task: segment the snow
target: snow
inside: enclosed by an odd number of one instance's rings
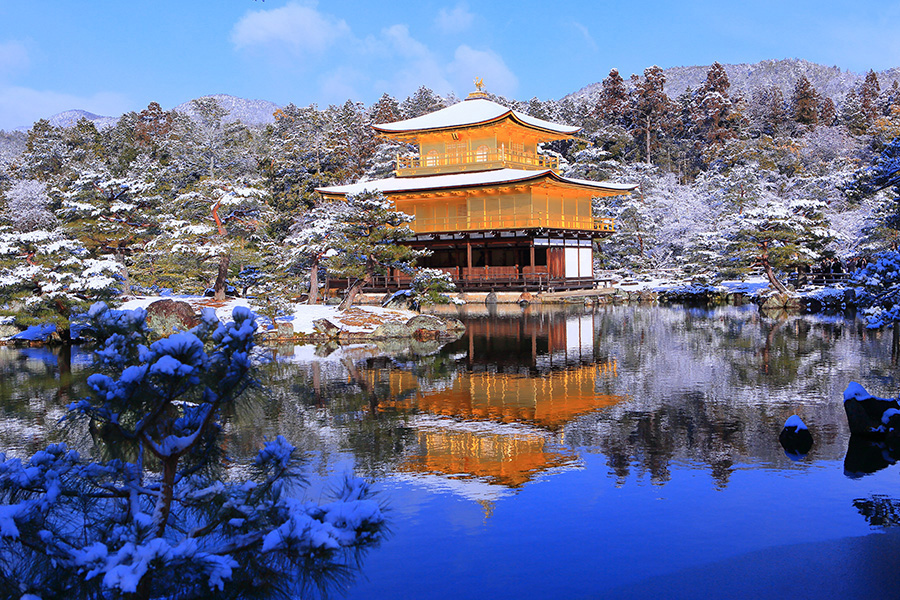
[[[858,382],[850,382],[847,387],[844,393],[844,401],[852,400],[863,401],[874,397],[866,391]]]
[[[355,184],[317,188],[318,192],[327,195],[341,195],[358,194],[366,191],[386,193],[406,192],[461,187],[483,186],[532,181],[549,177],[562,183],[587,187],[604,191],[627,192],[637,188],[635,184],[622,184],[574,179],[570,179],[559,175],[551,169],[539,170],[529,170],[505,168],[485,171],[418,177],[391,178],[372,181],[359,182]]]
[[[155,301],[167,299],[187,302],[198,312],[205,308],[213,308],[218,319],[223,322],[231,321],[234,308],[243,307],[253,310],[250,300],[243,298],[230,298],[220,302],[214,301],[210,298],[197,296],[137,296],[127,299],[119,308],[123,310],[132,310],[138,308],[146,308]]]
[[[509,116],[525,124],[541,129],[560,134],[569,135],[577,132],[582,128],[558,124],[529,116],[509,109],[492,101],[481,98],[472,98],[431,113],[410,119],[372,126],[378,131],[389,133],[395,133],[472,125],[494,121]]]
[[[795,428],[797,432],[808,429],[806,425],[798,415],[791,415],[785,422],[783,428]]]
[[[34,341],[39,342],[46,341],[56,330],[56,326],[53,324],[40,324],[38,325],[32,325],[25,330],[17,334],[13,335],[10,339],[24,341]]]
[[[375,306],[354,306],[342,312],[335,306],[309,305],[295,305],[293,312],[293,318],[292,322],[295,333],[306,334],[316,333],[313,322],[319,319],[326,319],[346,333],[370,333],[383,323],[390,321],[404,323],[419,313],[409,311],[383,308]]]
[[[888,424],[892,416],[896,415],[900,415],[900,410],[892,408],[888,408],[890,409],[886,409],[882,415],[882,422],[884,425]]]

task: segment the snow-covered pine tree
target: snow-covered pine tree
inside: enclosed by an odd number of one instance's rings
[[[758,204],[741,214],[738,221],[740,229],[736,236],[736,249],[744,259],[747,266],[757,266],[762,268],[773,288],[782,293],[788,290],[777,274],[801,265],[809,265],[822,259],[822,251],[833,238],[835,234],[824,217],[825,204],[819,200],[799,199],[787,201],[765,191]]]
[[[254,384],[251,361],[256,320],[247,308],[235,308],[232,322],[221,324],[209,308],[198,327],[149,344],[144,311],[111,311],[100,303],[90,309],[91,329],[98,342],[95,373],[87,378],[91,396],[69,406],[69,420],[86,419],[107,458],[94,460],[57,443],[25,460],[0,455],[0,592],[4,597],[79,598],[129,597],[137,600],[222,597],[293,597],[326,585],[330,573],[348,573],[364,548],[380,540],[384,524],[383,514],[364,481],[347,475],[337,489],[334,501],[322,504],[300,499],[296,449],[282,436],[265,443],[253,460],[225,460],[221,438],[225,417],[245,390]]]
[[[628,116],[632,125],[632,133],[642,146],[645,162],[651,163],[651,153],[668,131],[670,124],[671,101],[664,91],[665,77],[663,70],[657,66],[646,68],[642,79],[633,74],[632,79],[633,87],[630,97]]]
[[[819,112],[818,108],[820,99],[819,95],[811,83],[805,75],[801,75],[794,87],[789,103],[791,119],[796,122],[809,128],[815,128],[818,122],[818,116]]]
[[[285,241],[287,247],[286,270],[296,272],[307,269],[308,275],[308,304],[318,303],[319,269],[328,253],[346,244],[338,239],[342,232],[342,227],[345,219],[352,218],[348,214],[348,205],[342,202],[323,202],[297,217],[289,235]]]
[[[365,191],[347,197],[340,224],[336,230],[336,243],[333,254],[325,259],[326,267],[336,276],[354,279],[340,306],[342,310],[351,306],[356,296],[364,286],[370,283],[376,275],[388,275],[391,269],[411,271],[413,263],[424,254],[400,243],[412,236],[412,231],[405,225],[413,220],[411,216],[396,210],[392,201],[377,193]]]
[[[430,89],[425,86],[421,86],[416,92],[404,100],[400,105],[400,111],[403,119],[409,119],[431,113],[447,106],[446,101]]]

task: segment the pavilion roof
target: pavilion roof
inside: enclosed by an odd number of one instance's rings
[[[396,122],[372,125],[376,131],[386,134],[407,134],[490,124],[508,118],[526,127],[568,137],[578,132],[581,128],[559,124],[529,116],[483,98],[470,98],[443,109],[421,116]]]
[[[550,179],[561,184],[573,185],[582,188],[590,188],[609,195],[624,194],[635,189],[638,184],[624,184],[592,181],[563,177],[551,169],[541,170],[529,170],[505,168],[478,172],[471,172],[415,177],[392,178],[359,182],[353,184],[318,188],[317,191],[325,195],[340,195],[355,194],[365,191],[387,194],[489,186],[517,183],[533,182],[544,179]]]

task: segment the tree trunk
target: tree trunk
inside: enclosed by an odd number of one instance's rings
[[[229,253],[223,253],[220,257],[217,275],[214,286],[214,299],[220,301],[225,300],[225,284],[231,257]]]
[[[787,288],[778,280],[770,263],[768,262],[767,257],[762,259],[762,265],[770,283],[778,292],[783,293],[787,293]]]
[[[118,249],[115,253],[116,260],[119,264],[120,270],[123,280],[123,295],[128,296],[131,290],[129,272],[127,267],[125,253],[123,249]]]
[[[650,153],[651,142],[650,139],[651,126],[652,122],[650,117],[648,115],[646,122],[646,155],[647,165],[651,164]]]
[[[166,528],[168,517],[170,513],[174,494],[174,486],[179,458],[170,456],[162,460],[163,464],[163,479],[161,483],[160,495],[157,501],[154,512],[153,519],[156,529],[156,537],[163,537]]]
[[[310,268],[309,277],[309,283],[308,304],[313,305],[318,302],[318,258],[315,258]]]
[[[354,300],[364,286],[371,282],[371,276],[367,274],[362,278],[355,281],[348,290],[346,296],[339,306],[339,310],[345,310],[351,306],[352,306]]]
[[[375,263],[371,258],[367,257],[366,264],[366,271],[364,276],[352,284],[348,290],[346,296],[339,306],[339,310],[345,310],[351,306],[355,298],[364,286],[370,284],[374,275]]]

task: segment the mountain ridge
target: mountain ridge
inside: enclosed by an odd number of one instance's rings
[[[859,86],[865,75],[796,58],[783,59],[768,59],[754,63],[722,64],[731,82],[730,95],[742,94],[747,98],[754,88],[774,85],[780,88],[786,99],[790,97],[797,80],[804,75],[819,93],[830,98],[839,106],[847,92]],[[211,94],[196,99],[213,98],[227,111],[226,121],[238,121],[248,126],[266,125],[275,122],[273,113],[282,106],[268,100],[248,99],[226,94]],[[666,79],[665,90],[670,98],[676,98],[688,88],[695,89],[703,83],[710,65],[674,66],[663,70]],[[71,127],[82,117],[92,121],[101,129],[114,125],[120,117],[97,115],[81,109],[70,109],[47,118],[53,126]],[[559,99],[594,101],[602,88],[602,82],[594,82]],[[894,81],[900,81],[900,66],[876,72],[882,90],[891,86]],[[192,99],[177,105],[172,109],[194,117]],[[624,75],[627,87],[631,86],[630,79]],[[22,127],[15,130],[28,131],[29,127]]]
[[[723,64],[731,85],[729,92],[732,96],[740,93],[748,97],[753,88],[774,85],[780,88],[785,98],[790,98],[797,80],[805,75],[818,93],[830,98],[839,106],[848,91],[857,87],[865,79],[865,75],[843,70],[836,66],[827,66],[796,58],[784,59],[769,59],[753,63]],[[689,88],[696,89],[705,81],[710,65],[671,67],[663,70],[666,80],[664,89],[669,98],[676,98]],[[603,81],[590,84],[564,97],[563,99],[592,99],[599,95]],[[900,66],[876,72],[882,90],[892,85],[894,81],[900,81]],[[627,75],[620,73],[630,88],[630,81]]]

